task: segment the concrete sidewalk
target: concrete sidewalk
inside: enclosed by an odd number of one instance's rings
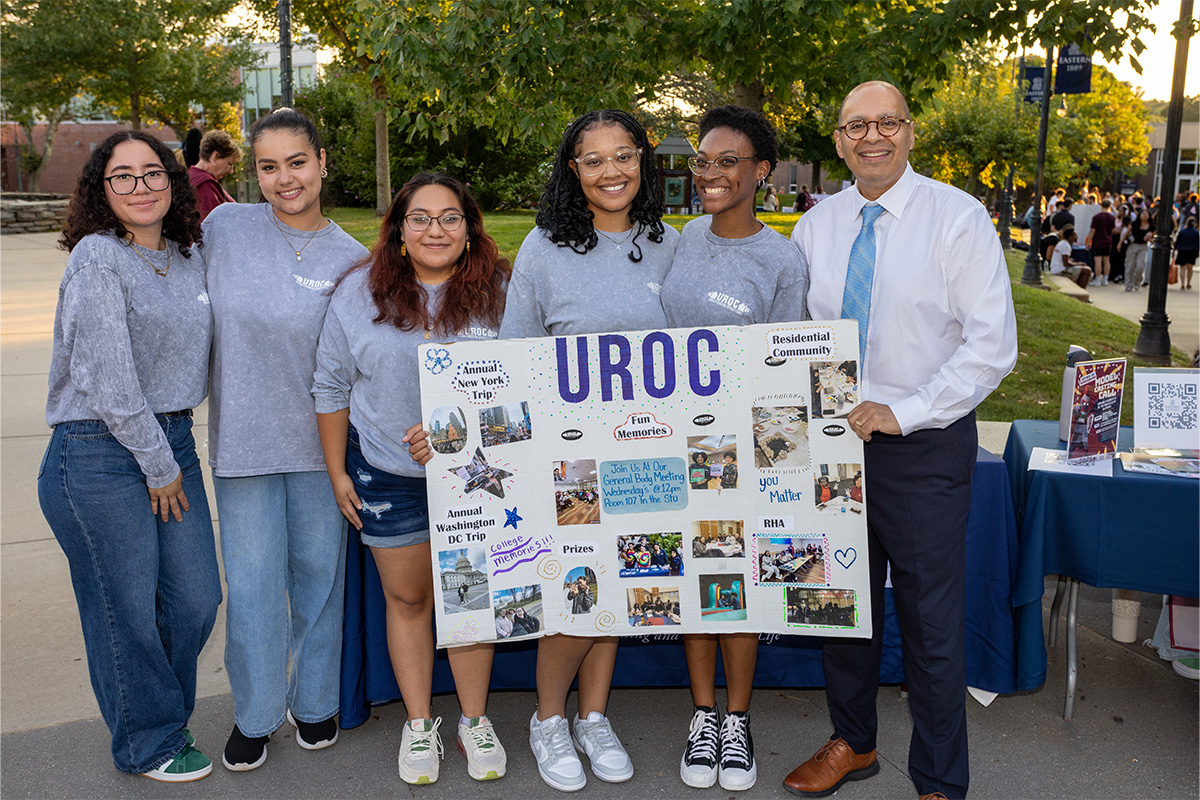
[[[0,236],[0,734],[0,793],[5,797],[366,797],[404,795],[541,798],[559,796],[540,781],[528,750],[525,727],[535,705],[532,692],[497,693],[489,709],[509,753],[509,776],[485,785],[470,780],[453,743],[454,697],[436,699],[447,747],[442,780],[432,789],[412,790],[397,779],[395,757],[404,711],[400,703],[380,708],[364,726],[343,733],[336,747],[314,753],[299,749],[287,724],[272,737],[267,765],[255,772],[235,775],[217,765],[212,776],[196,784],[174,787],[116,773],[110,762],[107,733],[90,688],[77,612],[65,560],[38,509],[35,479],[48,438],[44,410],[55,300],[67,255],[55,249],[56,234]],[[968,700],[974,797],[1196,797],[1200,791],[1196,684],[1179,677],[1147,647],[1118,645],[1107,637],[1109,591],[1084,588],[1081,595],[1080,690],[1072,723],[1061,720],[1065,676],[1062,641],[1051,657],[1049,680],[1040,691],[998,698],[987,708]],[[592,779],[580,796],[615,798],[702,796],[679,783],[678,761],[691,712],[686,689],[615,690],[610,713],[639,770],[631,782],[612,786]],[[823,691],[814,689],[758,690],[753,711],[760,782],[746,797],[784,797],[781,778],[820,745],[830,732]],[[906,773],[909,725],[907,704],[893,687],[880,690],[882,774],[866,782],[846,784],[842,797],[915,797]],[[217,762],[232,722],[232,703],[222,661],[223,615],[200,661],[199,700],[191,725],[202,749]],[[1192,322],[1168,300],[1174,344],[1197,331],[1194,297],[1173,289],[1193,304]],[[999,453],[1007,434],[1007,424],[981,424],[981,443]],[[1145,595],[1140,637],[1149,637],[1157,618],[1158,598]],[[196,417],[196,441],[206,440],[206,407]],[[1115,287],[1113,303],[1146,298]]]

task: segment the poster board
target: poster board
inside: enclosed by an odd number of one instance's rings
[[[1125,358],[1082,362],[1076,365],[1069,437],[1067,441],[1068,460],[1095,458],[1113,458],[1116,453],[1126,365]]]
[[[859,401],[856,322],[840,321],[689,329],[424,345],[420,351],[423,416],[436,455],[426,464],[439,646],[562,633],[590,635],[751,631],[865,638],[871,634],[862,441],[850,431],[845,418]]]

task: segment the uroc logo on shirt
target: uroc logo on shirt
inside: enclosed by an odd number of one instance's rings
[[[294,278],[299,285],[307,289],[314,291],[322,291],[330,288],[334,285],[332,281],[324,280],[318,280],[304,277],[297,274],[293,274]]]
[[[742,316],[749,314],[751,308],[736,298],[721,292],[712,291],[707,293],[707,297],[709,301],[727,308]]]
[[[485,339],[494,339],[498,337],[498,332],[491,328],[476,326],[470,326],[462,331],[461,335],[466,338]]]

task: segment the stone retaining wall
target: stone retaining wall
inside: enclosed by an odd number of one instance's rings
[[[61,230],[65,221],[69,202],[67,198],[48,199],[53,195],[22,195],[5,193],[0,199],[0,233],[9,234],[43,232],[53,232]]]

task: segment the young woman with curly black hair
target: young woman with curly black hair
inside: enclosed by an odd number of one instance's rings
[[[760,112],[735,106],[723,106],[709,110],[701,119],[698,155],[689,160],[706,214],[685,225],[671,270],[663,284],[662,302],[671,327],[736,325],[806,320],[807,264],[789,239],[755,218],[755,195],[776,166],[778,149],[775,131]],[[710,787],[718,780],[726,791],[748,790],[757,780],[748,713],[758,648],[757,633],[684,634],[684,647],[695,710],[680,768],[681,780],[693,787]],[[727,711],[723,722],[716,706],[715,675],[718,648],[722,653],[727,685]]]
[[[46,416],[54,430],[37,479],[41,509],[67,558],[80,613],[91,682],[111,737],[116,769],[172,783],[197,780],[211,773],[211,762],[195,747],[187,726],[194,707],[198,657],[212,629],[221,595],[212,523],[192,432],[192,409],[205,398],[212,327],[198,214],[187,174],[168,148],[144,131],[118,131],[96,148],[83,168],[60,243],[71,254],[58,294]]]
[[[398,763],[399,777],[411,784],[435,782],[439,778],[440,722],[432,713],[431,694],[435,652],[433,629],[434,603],[442,600],[433,583],[425,467],[433,453],[422,425],[418,347],[431,340],[443,343],[496,338],[503,310],[508,264],[483,228],[481,209],[462,182],[443,174],[421,173],[410,179],[397,193],[383,219],[379,238],[371,253],[340,280],[326,314],[318,347],[313,392],[325,460],[339,509],[370,549],[380,575],[385,600],[389,654],[408,718],[401,735]],[[458,746],[467,758],[469,775],[479,781],[503,777],[507,757],[485,712],[495,645],[483,643],[449,649],[449,659],[462,712],[456,728]],[[488,601],[463,585],[460,597],[473,605]]]
[[[346,524],[334,498],[321,449],[311,392],[318,339],[335,281],[368,250],[323,214],[320,199],[327,158],[317,129],[307,116],[286,107],[258,119],[248,133],[262,204],[221,203],[205,220],[209,288],[214,318],[209,447],[227,591],[225,664],[232,690],[235,722],[223,754],[223,764],[232,771],[251,771],[266,762],[268,737],[286,721],[296,727],[296,744],[309,751],[330,746],[337,741],[346,537]]]
[[[661,328],[667,324],[658,295],[674,254],[678,233],[661,223],[663,204],[653,153],[643,128],[625,111],[590,111],[571,124],[565,132],[540,204],[536,229],[526,237],[516,258],[500,338],[547,336]],[[634,767],[605,715],[617,650],[617,637],[592,638],[557,635],[539,640],[537,671],[538,708],[530,722],[530,741],[543,781],[558,790],[573,791],[583,787],[587,780],[572,743],[572,731],[566,720],[566,698],[577,673],[579,678],[579,713],[573,724],[575,740],[589,757],[593,773],[602,780],[619,783],[632,777]]]

